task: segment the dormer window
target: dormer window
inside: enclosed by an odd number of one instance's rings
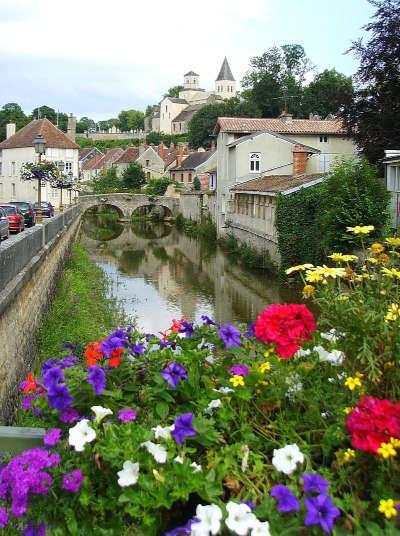
[[[251,173],[255,173],[260,171],[260,153],[250,153],[249,158],[249,170]]]

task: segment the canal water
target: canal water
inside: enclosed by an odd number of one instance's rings
[[[297,301],[298,297],[294,291],[280,285],[278,278],[261,271],[251,270],[238,263],[237,259],[226,253],[215,243],[187,236],[178,231],[173,223],[144,220],[127,224],[121,223],[111,216],[86,213],[84,217],[80,239],[92,258],[111,280],[111,293],[122,302],[125,312],[135,319],[137,326],[145,332],[160,332],[170,326],[171,319],[184,317],[192,321],[200,321],[201,315],[206,314],[220,323],[252,323],[258,315],[269,303]]]

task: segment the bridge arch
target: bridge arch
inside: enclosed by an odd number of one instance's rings
[[[160,203],[154,204],[156,203],[150,203],[147,205],[141,205],[135,208],[132,213],[132,217],[135,218],[135,216],[145,216],[149,218],[159,219],[159,220],[167,218],[172,220],[173,214],[171,210],[168,206],[163,205]]]

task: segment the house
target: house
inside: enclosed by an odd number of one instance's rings
[[[335,119],[330,120],[312,119],[294,119],[290,114],[284,113],[278,118],[218,118],[214,133],[217,138],[217,231],[220,236],[227,233],[226,223],[228,204],[231,199],[231,188],[237,184],[267,176],[292,176],[293,162],[295,155],[294,146],[303,147],[303,157],[307,160],[306,175],[312,175],[328,172],[333,162],[339,157],[353,157],[357,155],[357,149],[352,139],[348,137],[341,122]]]
[[[386,187],[391,196],[391,205],[392,228],[399,229],[400,219],[400,150],[385,150],[385,157],[383,161],[385,173],[384,174]]]
[[[79,165],[79,170],[82,170],[83,165],[97,155],[104,156],[104,152],[103,154],[97,147],[86,147],[88,148],[83,148],[79,150],[79,157],[78,161]]]
[[[136,162],[142,166],[146,175],[146,180],[153,178],[160,178],[168,175],[168,171],[171,166],[174,165],[178,157],[178,151],[172,142],[169,147],[165,147],[161,142],[158,146],[142,144],[138,147],[129,146],[125,150],[114,163],[117,168],[120,177],[131,162]]]
[[[184,160],[178,158],[178,162],[176,166],[171,168],[169,172],[170,179],[176,181],[183,186],[188,188],[192,188],[195,177],[201,178],[199,177],[215,167],[217,160],[217,155],[215,149],[209,151],[199,150],[188,155]]]
[[[114,165],[117,169],[117,175],[120,177],[127,168],[130,163],[136,161],[139,155],[139,149],[134,146],[128,146],[118,158],[114,161]]]
[[[0,202],[17,201],[36,201],[38,197],[37,186],[37,181],[23,181],[20,177],[20,171],[23,164],[38,161],[38,155],[35,151],[33,143],[37,136],[42,135],[46,142],[46,151],[41,160],[56,162],[63,161],[65,174],[72,172],[72,176],[77,179],[79,175],[79,146],[70,137],[45,118],[32,121],[16,132],[15,123],[8,123],[7,128],[7,137],[0,145]],[[60,189],[51,187],[49,183],[45,182],[42,184],[41,197],[42,201],[48,201],[58,208],[60,202]]]
[[[105,173],[113,166],[115,161],[121,156],[124,151],[121,147],[116,147],[106,151],[104,155],[96,153],[92,158],[83,164],[81,174],[81,183],[88,183],[96,176],[100,173]]]

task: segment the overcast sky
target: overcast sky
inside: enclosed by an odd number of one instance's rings
[[[200,73],[200,86],[211,90],[223,59],[227,56],[236,80],[240,81],[248,67],[249,58],[260,54],[271,46],[292,43],[301,43],[318,70],[334,68],[348,75],[353,74],[358,64],[351,54],[344,54],[353,40],[363,35],[361,27],[367,23],[374,10],[367,0],[199,0],[111,0],[0,0],[0,106],[8,102],[18,102],[28,114],[36,106],[45,104],[64,112],[73,112],[79,117],[86,115],[97,120],[116,116],[120,110],[134,108],[144,110],[147,104],[156,103],[170,86],[182,83],[184,73],[192,69]]]

